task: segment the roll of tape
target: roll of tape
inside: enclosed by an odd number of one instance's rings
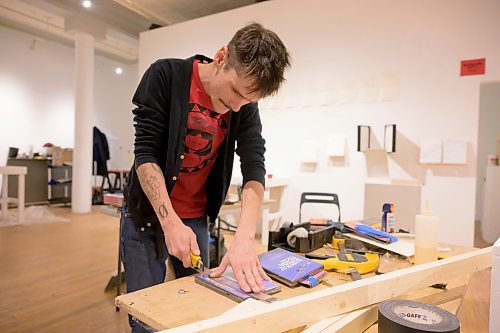
[[[307,238],[308,236],[308,232],[305,228],[301,227],[294,230],[287,235],[287,242],[289,246],[294,247],[295,247],[296,240],[297,236],[299,238]]]
[[[451,333],[460,332],[460,322],[454,315],[447,311],[436,306],[408,300],[389,300],[380,304],[378,310],[378,333],[419,333],[428,332]]]

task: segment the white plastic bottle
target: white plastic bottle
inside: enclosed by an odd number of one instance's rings
[[[421,215],[416,215],[415,224],[415,265],[437,260],[438,258],[438,253],[437,249],[438,245],[438,223],[439,221],[437,216],[433,216],[428,207],[428,203],[427,201],[424,210]]]

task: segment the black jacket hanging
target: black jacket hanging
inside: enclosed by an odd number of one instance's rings
[[[107,176],[108,173],[107,168],[107,162],[110,158],[108,142],[105,134],[101,132],[98,128],[94,126],[93,129],[93,161],[95,161],[97,165],[97,170],[94,171],[94,174],[103,176]]]

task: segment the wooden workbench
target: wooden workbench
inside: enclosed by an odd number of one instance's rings
[[[142,322],[157,330],[162,330],[218,316],[235,307],[238,303],[226,297],[195,283],[194,276],[190,276],[151,287],[132,293],[123,295],[116,298],[117,305]],[[301,287],[292,288],[282,285],[282,291],[274,295],[279,300],[285,299],[330,287],[321,284],[312,289]],[[340,285],[350,281],[349,276],[331,271],[325,279],[333,285]],[[429,295],[440,291],[433,288],[425,288],[410,297],[414,298],[420,295]],[[453,281],[447,281],[451,286],[459,288],[465,284],[467,280],[462,277]],[[452,255],[463,253],[472,249],[455,246]],[[410,266],[409,261],[397,260],[396,266],[405,267]],[[364,279],[375,274],[371,273],[363,276]]]
[[[150,326],[158,330],[179,326],[184,324],[217,316],[231,309],[238,303],[205,287],[198,284],[194,281],[194,275],[174,280],[135,292],[117,297],[116,304],[133,316]],[[303,287],[291,288],[281,284],[282,290],[272,296],[279,300],[305,294],[313,290]],[[338,273],[330,272],[326,279],[334,285],[339,285],[347,282],[349,277]],[[314,290],[330,288],[320,283]]]

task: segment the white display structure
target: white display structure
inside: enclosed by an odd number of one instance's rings
[[[491,280],[490,306],[489,325],[489,332],[500,332],[500,316],[497,315],[500,313],[500,237],[494,245],[493,250],[493,258]]]
[[[498,204],[500,201],[500,166],[488,165],[486,172],[486,177],[483,195],[483,207],[481,215],[481,223],[482,237],[486,242],[493,243],[500,237],[500,205]]]
[[[382,207],[384,203],[393,203],[395,208],[395,218],[396,230],[403,229],[413,233],[414,231],[415,216],[420,213],[421,207],[421,196],[422,186],[409,184],[371,183],[366,182],[365,186],[364,209],[364,218],[373,218],[381,220],[382,212]]]
[[[270,230],[275,231],[280,227],[282,220],[283,213],[281,204],[284,192],[289,183],[289,179],[282,177],[270,177],[267,174],[264,196],[264,202],[262,206],[262,214],[260,219],[256,228],[256,235],[261,235],[261,244],[267,247],[269,232]],[[239,216],[241,209],[241,204],[237,204],[232,206],[224,206],[219,215],[225,218],[223,219],[228,219],[237,226],[239,222]],[[242,181],[242,177],[232,177],[229,192],[234,194],[238,192],[238,187],[241,186]]]

